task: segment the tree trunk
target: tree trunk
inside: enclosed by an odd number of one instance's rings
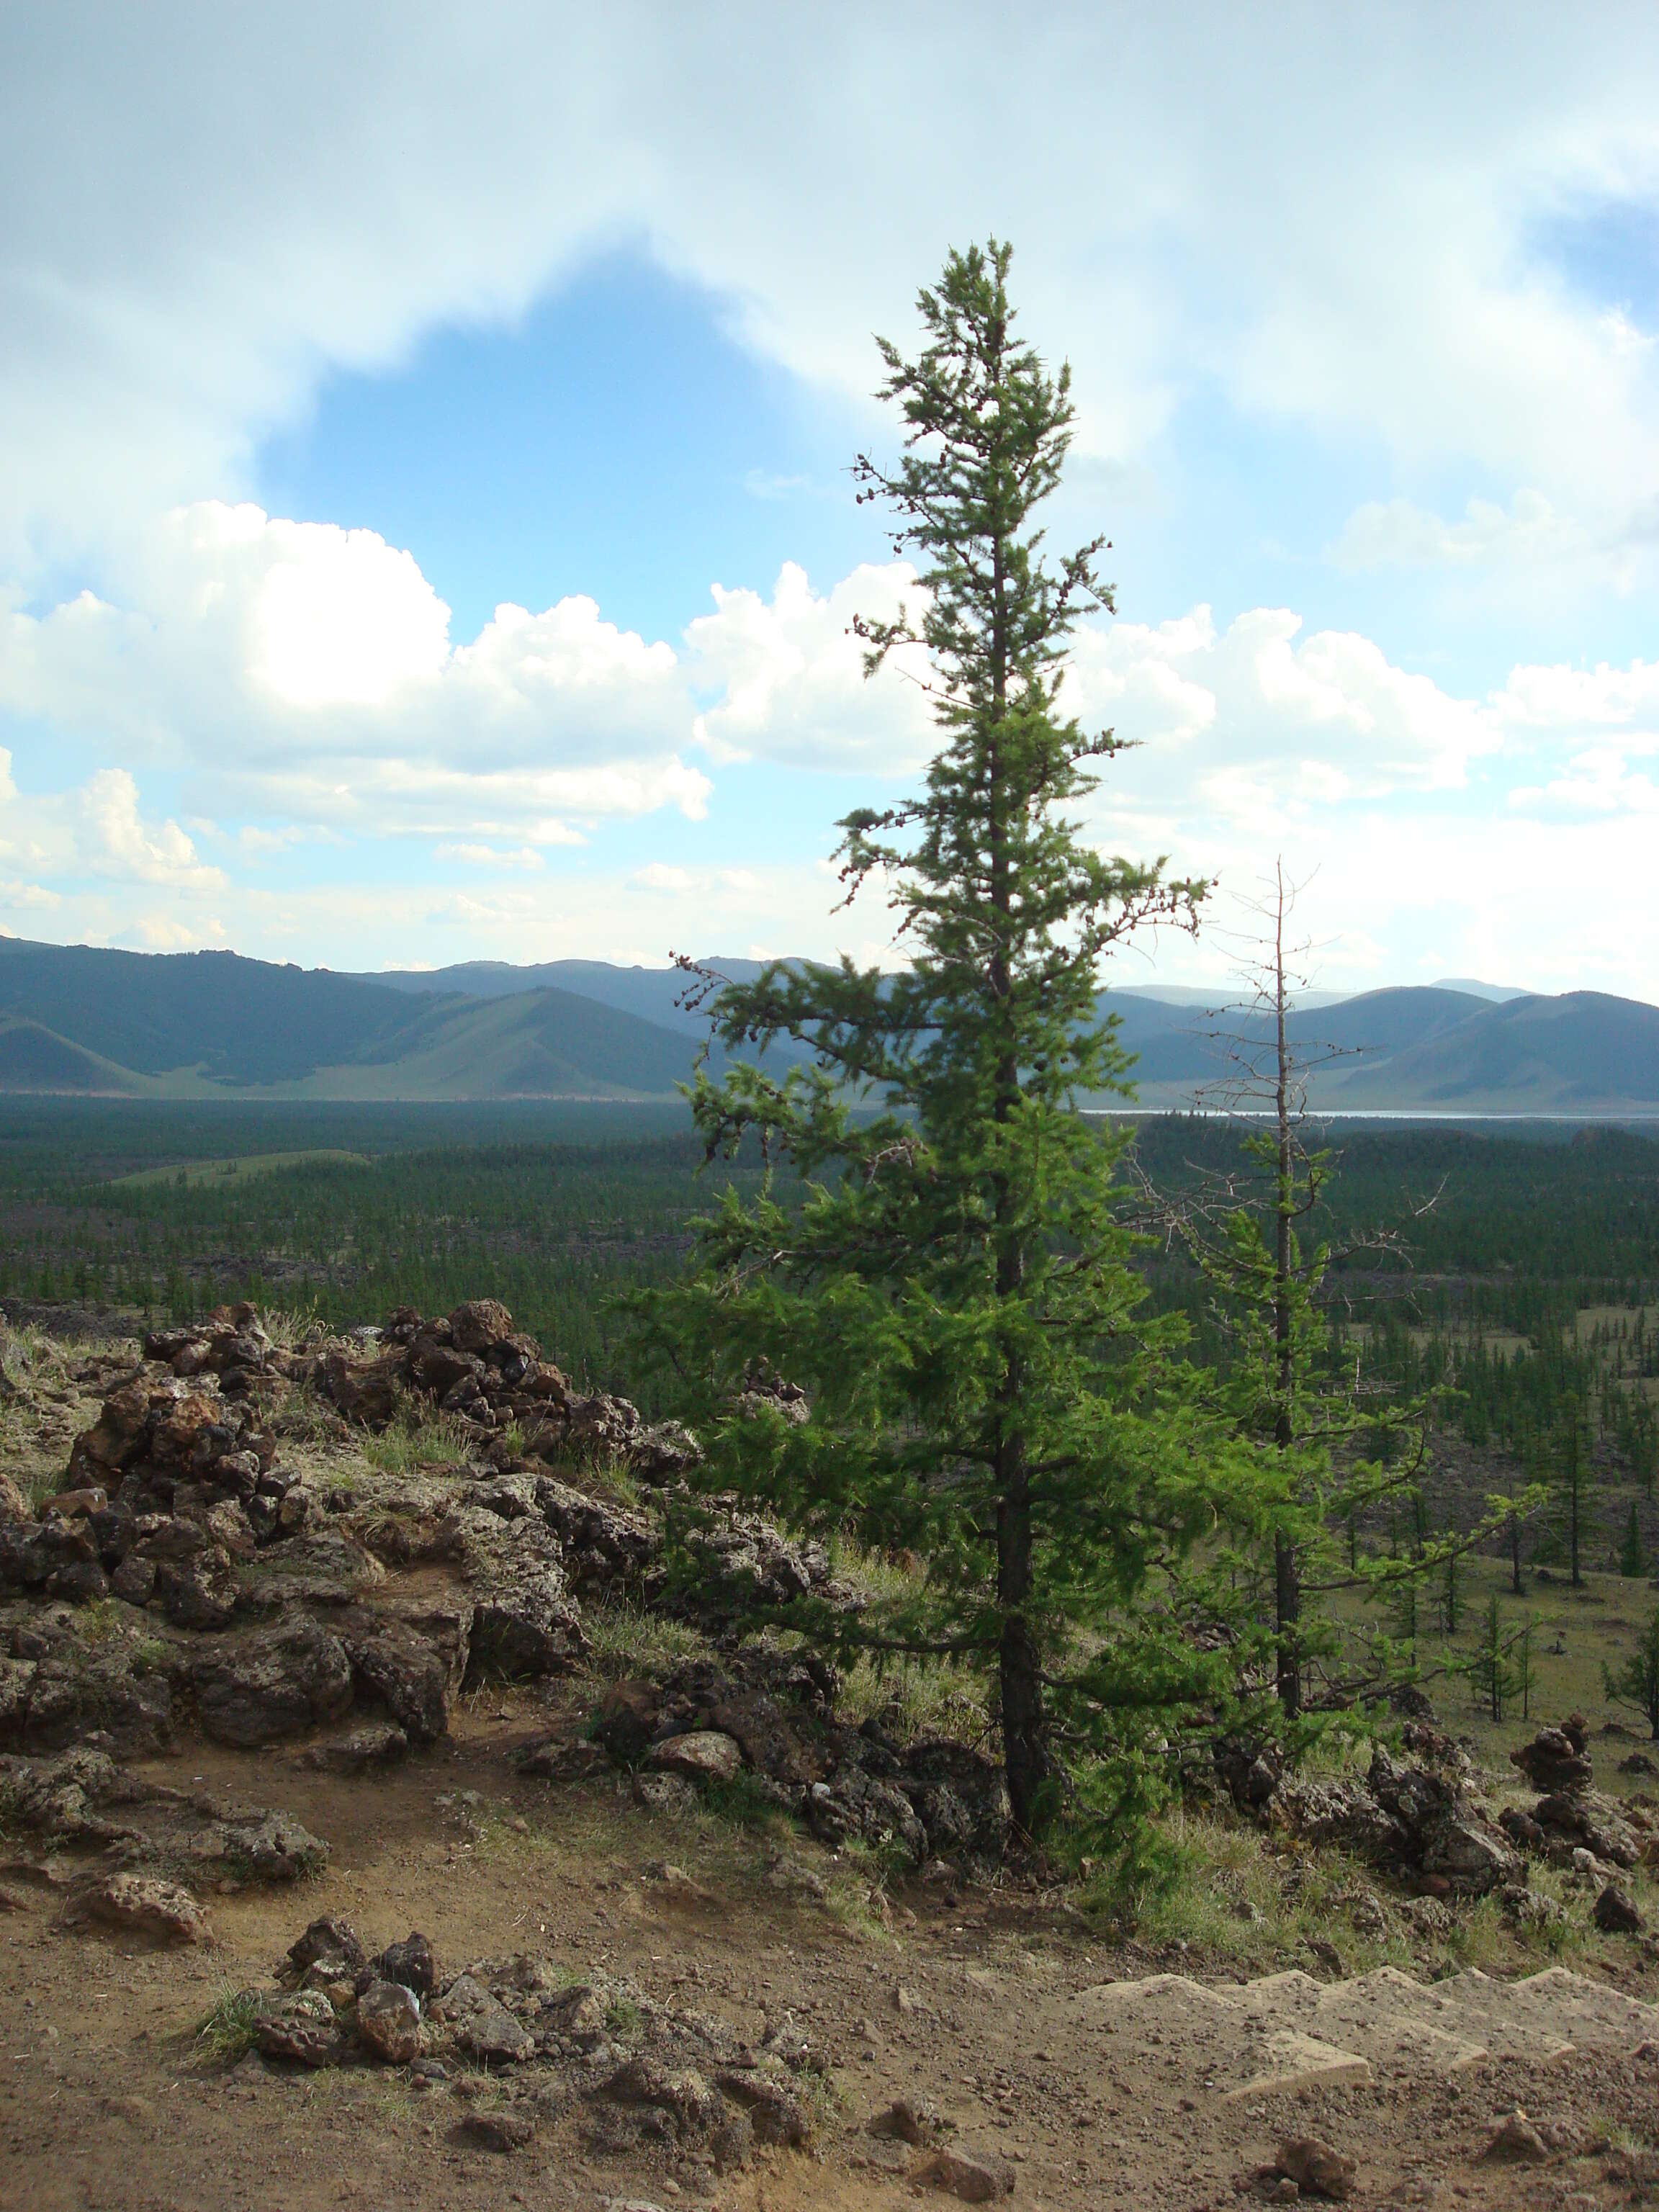
[[[1019,1466],[1006,1472],[998,1516],[999,1598],[1004,1612],[999,1658],[1001,1723],[1004,1740],[1005,1769],[1012,1818],[1018,1828],[1028,1836],[1036,1833],[1042,1788],[1050,1773],[1039,1650],[1024,1609],[1031,1583],[1031,1523],[1022,1453]]]
[[[1275,944],[1277,1170],[1274,1317],[1278,1395],[1274,1437],[1280,1450],[1288,1449],[1294,1437],[1292,1401],[1294,1381],[1293,1314],[1291,1291],[1291,1212],[1294,1202],[1292,1143],[1283,938],[1285,906],[1281,863],[1279,866]],[[1275,1531],[1274,1558],[1277,1693],[1286,1719],[1295,1719],[1302,1705],[1297,1628],[1300,1613],[1299,1578],[1294,1541],[1282,1527]]]

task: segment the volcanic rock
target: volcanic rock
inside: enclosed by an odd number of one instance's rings
[[[362,2039],[381,2057],[394,2064],[408,2063],[418,2052],[421,2038],[421,2014],[419,2002],[411,1990],[401,1982],[375,1979],[358,1996],[356,2017]]]
[[[74,1922],[94,1921],[157,1943],[193,1944],[211,1942],[212,1934],[208,1913],[187,1888],[158,1878],[131,1871],[106,1875],[76,1894],[65,1917]]]
[[[352,1669],[343,1644],[307,1616],[300,1615],[270,1630],[258,1632],[239,1645],[218,1649],[198,1660],[191,1672],[204,1730],[216,1740],[241,1747],[253,1747],[338,1717],[351,1704]]]

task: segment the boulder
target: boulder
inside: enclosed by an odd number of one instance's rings
[[[1638,1933],[1644,1925],[1642,1915],[1627,1893],[1615,1885],[1608,1884],[1599,1895],[1593,1909],[1593,1915],[1596,1926],[1605,1933]]]
[[[240,1644],[217,1650],[196,1662],[191,1676],[204,1733],[221,1741],[248,1748],[338,1717],[352,1703],[352,1669],[343,1644],[309,1617],[299,1616],[271,1629],[258,1632]]]
[[[392,2064],[406,2064],[418,2054],[421,2038],[421,2008],[415,1994],[403,1983],[381,1979],[372,1981],[356,1999],[356,2021],[361,2038],[378,2057]]]
[[[465,2141],[500,2154],[508,2154],[529,2146],[536,2135],[536,2120],[532,2114],[505,2108],[492,2110],[475,2110],[466,2114],[458,2124],[457,2133]]]
[[[254,2030],[257,2046],[264,2057],[289,2059],[315,2069],[331,2063],[340,2054],[346,2038],[337,2016],[327,1996],[318,1990],[302,1990],[276,1999],[257,2015]]]
[[[633,1766],[642,1759],[656,1732],[662,1716],[665,1694],[658,1686],[647,1680],[629,1680],[612,1684],[601,1700],[594,1730],[596,1739],[619,1765]]]
[[[1003,1768],[966,1746],[944,1737],[925,1736],[914,1741],[903,1749],[896,1784],[907,1795],[927,1835],[930,1856],[965,1850],[987,1860],[1000,1861],[1011,1824],[1011,1811]]]
[[[518,2063],[534,2057],[536,2047],[533,2037],[492,1993],[471,1975],[463,1974],[452,1982],[433,2008],[434,2015],[450,2026],[456,2043],[462,2051],[483,2062]]]
[[[683,1478],[701,1464],[703,1455],[701,1445],[690,1429],[678,1422],[671,1421],[643,1426],[629,1443],[629,1468],[643,1483],[660,1486]]]
[[[23,1537],[19,1557],[18,1579],[27,1589],[40,1589],[46,1597],[78,1604],[89,1602],[107,1594],[107,1583],[95,1539],[83,1518],[64,1520],[53,1516],[31,1528],[21,1523]]]
[[[359,1688],[378,1698],[411,1740],[425,1745],[447,1734],[450,1702],[464,1678],[470,1650],[470,1621],[456,1614],[446,1625],[451,1632],[441,1644],[394,1615],[356,1612],[339,1624],[341,1638]]]
[[[234,1882],[289,1883],[320,1873],[330,1855],[330,1846],[291,1816],[277,1810],[253,1810],[210,1819],[187,1836],[182,1846],[190,1859],[217,1868],[222,1876]]]
[[[668,2066],[655,2056],[641,2055],[626,2059],[613,2070],[599,2092],[608,2101],[626,2106],[650,2106],[665,2115],[678,2136],[692,2136],[708,2127],[719,2115],[719,2100],[710,2082],[696,2069]]]
[[[470,1673],[492,1672],[511,1678],[539,1678],[574,1669],[588,1652],[578,1612],[567,1590],[558,1540],[538,1518],[507,1522],[479,1510],[469,1516],[462,1534],[465,1570],[475,1599],[471,1630]]]
[[[353,1731],[343,1737],[307,1747],[299,1755],[301,1765],[315,1771],[343,1774],[359,1774],[374,1768],[387,1766],[402,1759],[408,1753],[410,1739],[402,1728],[389,1723],[372,1725]]]
[[[7,1662],[0,1693],[0,1742],[36,1751],[58,1751],[96,1735],[123,1753],[153,1753],[173,1747],[173,1694],[166,1672],[137,1669],[132,1648],[121,1640],[91,1646],[67,1635],[55,1639],[34,1662]]]
[[[289,1948],[287,1973],[293,1980],[301,1980],[313,1966],[324,1962],[336,1964],[353,1972],[362,1970],[367,1961],[361,1942],[349,1922],[330,1915],[315,1919]]]
[[[136,1871],[106,1875],[76,1893],[65,1917],[75,1923],[95,1922],[157,1944],[204,1944],[213,1941],[209,1914],[187,1887]]]
[[[913,2171],[912,2180],[951,2193],[962,2201],[971,2203],[990,2203],[1012,2193],[1015,2186],[1014,2170],[1000,2159],[980,2154],[958,2144],[945,2144],[932,2151]]]
[[[208,1543],[186,1559],[157,1559],[153,1587],[154,1598],[177,1626],[204,1632],[228,1626],[236,1611],[238,1588],[230,1556],[221,1547]]]
[[[855,1765],[843,1765],[827,1781],[813,1784],[803,1801],[802,1810],[813,1833],[833,1848],[855,1840],[878,1849],[900,1848],[914,1865],[921,1863],[927,1856],[927,1832],[907,1796],[892,1783],[872,1777]]]
[[[432,1948],[428,1939],[418,1932],[411,1932],[408,1938],[388,1946],[374,1963],[377,1972],[385,1980],[401,1984],[422,2001],[429,1996],[435,1984],[435,1966]]]
[[[1518,2106],[1498,2123],[1480,2156],[1501,2162],[1541,2164],[1547,2162],[1552,2154],[1539,2129],[1529,2120],[1523,2109]]]
[[[740,1747],[732,1736],[717,1730],[693,1730],[656,1741],[647,1753],[647,1764],[661,1771],[678,1774],[695,1782],[730,1782],[740,1772],[743,1762]]]
[[[356,1361],[341,1351],[329,1352],[319,1364],[315,1378],[319,1393],[349,1421],[375,1431],[384,1430],[397,1419],[404,1402],[406,1374],[402,1350],[384,1353],[367,1361]]]
[[[460,1352],[483,1358],[496,1347],[520,1348],[513,1317],[506,1306],[493,1299],[478,1299],[457,1306],[447,1318],[453,1342]]]
[[[565,1571],[576,1591],[582,1596],[615,1594],[638,1583],[661,1551],[661,1539],[651,1523],[641,1516],[584,1494],[552,1478],[545,1476],[534,1482],[533,1502],[560,1544]]]
[[[1581,1790],[1570,1793],[1558,1793],[1538,1800],[1534,1816],[1553,1854],[1567,1856],[1576,1849],[1588,1850],[1601,1862],[1626,1869],[1635,1868],[1641,1857],[1641,1838],[1614,1803],[1594,1790]]]
[[[1285,2140],[1279,2148],[1275,2163],[1277,2173],[1296,2184],[1302,2194],[1342,2201],[1352,2194],[1357,2172],[1356,2160],[1312,2136],[1299,2136]]]

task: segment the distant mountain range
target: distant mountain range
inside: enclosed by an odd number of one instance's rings
[[[685,980],[676,971],[568,960],[526,967],[478,962],[430,971],[354,975],[256,961],[227,952],[147,954],[0,939],[0,1094],[359,1100],[663,1099],[688,1075],[707,1024],[680,1006]],[[1659,1115],[1659,1007],[1591,992],[1541,997],[1462,981],[1310,1001],[1293,1016],[1291,1033],[1310,1066],[1315,1103],[1329,1110],[1580,1115]],[[1224,1107],[1238,1050],[1260,1051],[1267,1037],[1261,1022],[1211,1013],[1195,994],[1134,986],[1105,995],[1101,1007],[1117,1015],[1144,1108]],[[721,971],[747,980],[758,963],[727,960]]]

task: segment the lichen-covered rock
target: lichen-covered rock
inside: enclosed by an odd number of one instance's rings
[[[432,2009],[434,2015],[450,2027],[459,2048],[483,2062],[519,2063],[535,2057],[536,2046],[533,2036],[492,1993],[471,1976],[462,1974],[452,1982]]]
[[[1610,1882],[1601,1893],[1593,1909],[1593,1915],[1596,1926],[1605,1933],[1638,1933],[1644,1926],[1642,1914],[1626,1892]]]
[[[637,1585],[661,1551],[661,1540],[655,1528],[642,1516],[588,1496],[550,1476],[537,1480],[532,1493],[535,1504],[560,1543],[566,1575],[580,1596],[614,1595]]]
[[[188,1889],[161,1879],[135,1872],[121,1872],[100,1878],[75,1895],[64,1917],[75,1923],[94,1922],[155,1943],[194,1945],[212,1942],[211,1923],[204,1908]]]
[[[300,1755],[300,1764],[313,1770],[345,1775],[356,1774],[397,1763],[407,1754],[410,1744],[407,1733],[394,1723],[384,1723],[354,1730],[343,1737],[307,1747]]]
[[[339,2057],[345,2042],[344,2032],[330,1999],[319,1991],[303,1990],[274,1999],[257,2017],[254,2032],[258,2048],[267,2057],[285,2058],[317,2069],[331,2063]]]
[[[1533,1814],[1553,1856],[1566,1856],[1577,1848],[1590,1850],[1598,1860],[1626,1869],[1635,1868],[1641,1857],[1641,1838],[1618,1807],[1601,1794],[1587,1789],[1550,1795],[1539,1800]]]
[[[177,1626],[202,1632],[226,1628],[235,1616],[239,1587],[230,1555],[220,1547],[211,1543],[188,1559],[156,1561],[153,1598]]]
[[[397,1723],[416,1743],[429,1743],[447,1734],[450,1704],[465,1675],[471,1650],[471,1620],[462,1613],[428,1616],[422,1625],[436,1631],[432,1635],[397,1615],[355,1610],[339,1621],[340,1636],[360,1690],[379,1698]]]
[[[64,1638],[28,1668],[26,1681],[20,1669],[0,1690],[0,1745],[34,1751],[59,1751],[95,1735],[122,1753],[153,1753],[170,1748],[173,1740],[173,1702],[166,1673],[138,1669],[131,1645],[112,1644],[96,1650]]]
[[[734,1779],[742,1768],[742,1752],[736,1740],[719,1730],[698,1729],[661,1740],[650,1746],[646,1763],[659,1770],[680,1775],[695,1782],[728,1782]]]
[[[568,1593],[558,1540],[538,1517],[506,1522],[483,1510],[465,1514],[461,1535],[465,1570],[475,1599],[470,1637],[470,1670],[522,1678],[538,1678],[573,1670],[588,1652],[577,1607]]]
[[[436,1982],[436,1970],[432,1948],[426,1936],[413,1931],[405,1940],[388,1945],[374,1964],[381,1978],[403,1985],[423,2001],[430,1996]]]
[[[362,1943],[350,1923],[337,1916],[324,1916],[313,1920],[288,1949],[286,1974],[296,1982],[319,1963],[337,1964],[354,1973],[362,1970],[367,1962]]]
[[[111,1815],[149,1802],[155,1795],[153,1787],[126,1773],[105,1753],[82,1747],[50,1759],[0,1754],[0,1784],[9,1825],[57,1842],[105,1844],[142,1838],[143,1832],[131,1819],[117,1820]]]
[[[802,2147],[809,2142],[812,2130],[810,2113],[798,2088],[783,2075],[773,2069],[757,2066],[724,2069],[716,2075],[716,2085],[721,2093],[736,2102],[749,2119],[755,2138],[763,2143]]]
[[[623,2061],[607,2078],[599,2094],[617,2106],[651,2106],[667,2116],[680,2136],[692,2136],[708,2127],[719,2114],[719,2103],[714,2089],[704,2076],[694,2069],[670,2067],[651,2055],[639,2055]]]
[[[183,1839],[182,1847],[192,1861],[212,1865],[231,1880],[284,1884],[319,1874],[330,1856],[330,1846],[289,1815],[276,1810],[253,1811],[210,1818]]]
[[[843,1765],[827,1780],[812,1784],[803,1801],[803,1811],[814,1834],[834,1848],[854,1840],[878,1849],[900,1847],[913,1863],[921,1863],[927,1855],[927,1832],[906,1795],[894,1783],[873,1778],[856,1765]]]
[[[258,1632],[239,1644],[219,1648],[198,1659],[191,1673],[204,1732],[218,1741],[245,1747],[256,1746],[339,1717],[352,1699],[352,1666],[342,1643],[307,1616],[297,1616],[272,1629]]]

